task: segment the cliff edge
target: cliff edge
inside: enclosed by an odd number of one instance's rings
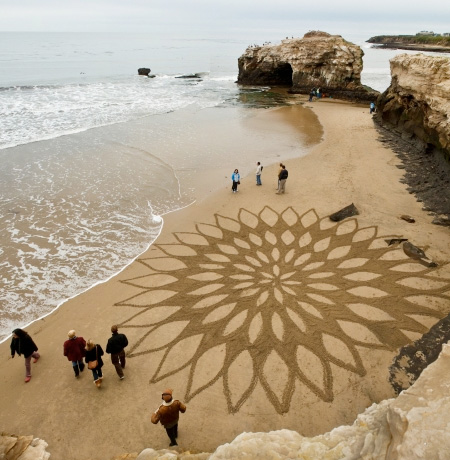
[[[266,45],[248,47],[245,52],[238,60],[239,71],[238,83],[248,85],[289,86],[292,93],[309,93],[313,87],[321,89],[322,93],[333,97],[350,100],[370,101],[375,99],[378,93],[361,85],[361,77],[363,52],[360,47],[345,40],[340,35],[331,35],[325,32],[315,31],[307,33],[302,39],[295,38],[283,40],[280,45]]]
[[[419,147],[429,151],[435,149],[441,152],[446,159],[450,161],[450,121],[448,117],[450,110],[450,59],[446,57],[435,57],[419,54],[415,55],[401,54],[390,60],[391,74],[391,84],[387,90],[378,97],[376,119],[382,123],[394,128],[401,133],[404,139],[408,139]]]

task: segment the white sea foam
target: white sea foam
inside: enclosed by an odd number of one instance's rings
[[[142,117],[170,112],[195,104],[204,108],[218,105],[237,92],[232,85],[216,87],[219,82],[233,82],[227,77],[212,80],[204,73],[201,80],[193,79],[178,79],[168,75],[161,75],[154,78],[138,77],[130,77],[100,82],[84,84],[29,86],[16,86],[4,88],[0,91],[0,122],[2,126],[0,133],[0,149],[84,131],[93,128],[131,120]]]

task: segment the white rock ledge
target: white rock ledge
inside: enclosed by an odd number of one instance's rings
[[[139,455],[138,460],[168,459],[179,460],[239,460],[286,460],[290,459],[311,460],[450,460],[450,345],[446,344],[437,360],[427,368],[412,387],[404,391],[395,399],[391,399],[373,405],[360,414],[352,426],[340,426],[325,434],[311,438],[304,437],[294,431],[284,430],[262,433],[243,433],[235,438],[231,443],[219,446],[213,454],[202,454],[192,455],[186,452],[182,454],[172,451],[156,451],[148,448]],[[151,456],[145,456],[146,450]]]

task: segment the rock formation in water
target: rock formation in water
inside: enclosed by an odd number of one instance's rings
[[[390,60],[392,78],[390,87],[378,97],[376,118],[383,123],[392,126],[402,133],[402,137],[409,140],[428,151],[436,149],[442,152],[446,158],[450,161],[450,121],[448,115],[450,111],[450,59],[446,57],[427,56],[420,54],[415,55],[401,54]]]
[[[138,75],[147,76],[149,76],[151,69],[149,68],[139,68],[138,71]]]
[[[248,85],[289,86],[291,92],[308,94],[312,88],[319,88],[326,95],[338,98],[366,101],[372,100],[379,94],[363,86],[360,79],[363,64],[362,60],[363,52],[360,47],[345,40],[340,35],[331,35],[324,32],[317,31],[308,33],[301,39],[285,39],[278,45],[249,46],[245,52],[238,60],[239,70],[238,83]]]

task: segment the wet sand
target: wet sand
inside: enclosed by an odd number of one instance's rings
[[[194,182],[199,199],[194,205],[165,217],[163,230],[155,245],[114,278],[66,303],[58,311],[28,328],[38,345],[43,358],[32,366],[33,378],[27,385],[23,381],[23,358],[8,359],[8,343],[0,345],[2,431],[20,434],[30,434],[47,440],[53,458],[99,460],[149,447],[160,449],[169,444],[164,430],[149,423],[151,412],[159,406],[161,391],[168,386],[189,407],[179,423],[179,448],[192,451],[211,451],[244,431],[265,431],[287,428],[309,437],[353,421],[357,414],[373,403],[395,395],[388,382],[388,368],[399,347],[419,337],[450,310],[449,230],[431,224],[431,219],[400,181],[403,172],[394,166],[400,163],[391,149],[380,142],[367,108],[338,102],[322,101],[310,105],[324,129],[324,139],[307,156],[285,160],[289,175],[284,196],[275,194],[278,165],[264,165],[261,188],[256,186],[253,173],[242,179],[238,194],[232,194],[227,178],[208,196],[207,180]],[[62,355],[62,344],[69,328],[104,345],[115,322],[130,340],[124,381],[119,380],[106,356],[103,387],[98,391],[88,370],[76,381],[70,364]],[[407,257],[399,246],[387,247],[386,237],[406,237],[440,265],[432,270]],[[281,118],[296,126],[295,109],[266,110],[248,120],[258,129],[268,129]],[[354,201],[361,214],[336,225],[327,216]],[[413,216],[417,222],[411,225],[399,218],[403,213]],[[276,142],[265,150],[275,153],[279,147]]]

